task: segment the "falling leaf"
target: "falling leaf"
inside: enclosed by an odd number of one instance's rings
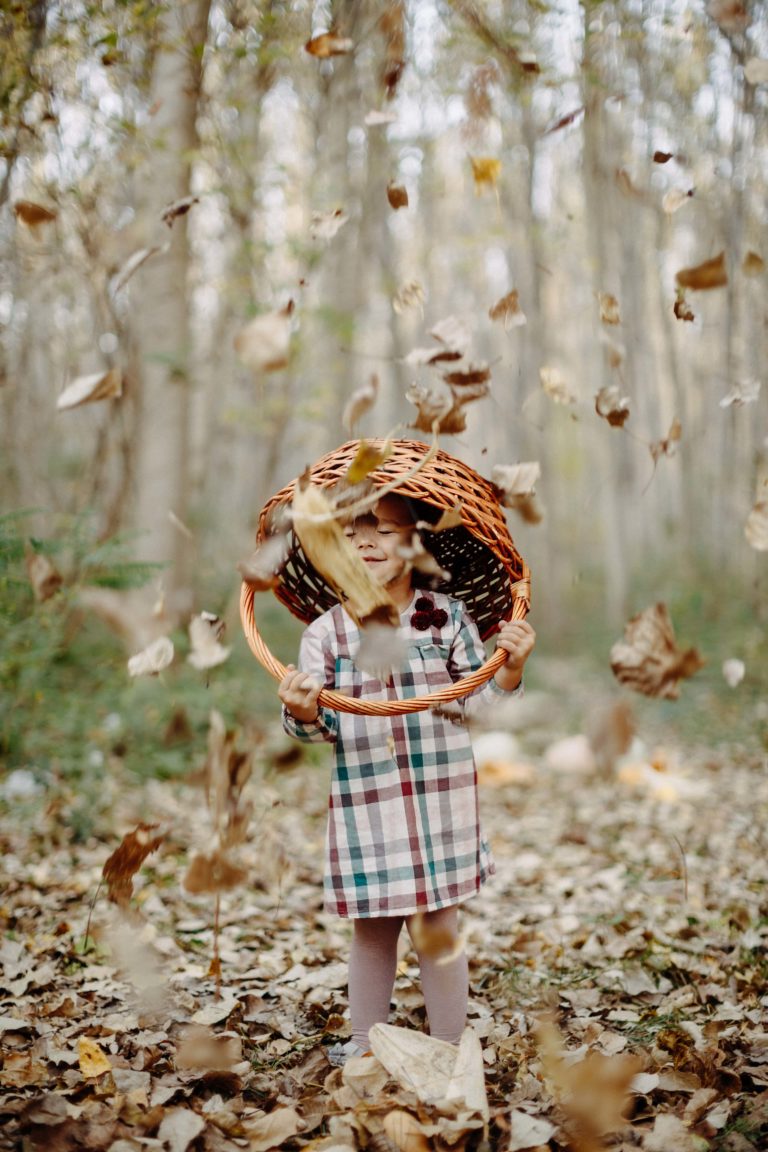
[[[611,325],[619,325],[621,322],[620,310],[617,298],[613,294],[598,291],[597,296],[600,308],[600,318],[603,323]]]
[[[678,418],[674,418],[671,424],[666,438],[650,444],[649,449],[654,463],[657,463],[661,455],[669,457],[673,456],[677,445],[680,441],[682,437],[682,426]]]
[[[441,568],[433,554],[425,549],[418,534],[414,532],[408,545],[402,545],[397,549],[398,553],[406,562],[409,569],[413,569],[440,582],[450,580],[450,573]]]
[[[628,397],[621,397],[619,388],[615,385],[609,385],[600,389],[595,397],[595,409],[598,415],[606,420],[613,427],[623,427],[630,414]]]
[[[746,61],[744,68],[744,74],[747,81],[754,86],[768,84],[768,58],[752,57]]]
[[[112,1071],[112,1065],[107,1055],[96,1042],[82,1035],[78,1040],[78,1064],[82,1075],[87,1079],[94,1079]]]
[[[139,249],[130,256],[110,282],[109,289],[110,295],[114,298],[128,282],[137,270],[150,258],[159,253],[166,253],[170,248],[170,244],[165,244]]]
[[[341,207],[324,213],[313,212],[310,222],[310,237],[314,240],[322,240],[329,242],[348,221],[348,215]]]
[[[345,535],[334,513],[328,498],[318,486],[300,479],[295,483],[293,501],[293,525],[307,559],[335,591],[339,599],[360,628],[371,622],[388,623],[395,628],[399,623],[399,612],[386,590],[375,582],[359,553]]]
[[[448,351],[462,356],[467,352],[472,338],[472,333],[465,321],[458,317],[452,315],[439,322],[429,330],[429,335],[445,346]]]
[[[463,934],[457,935],[434,923],[422,913],[417,912],[409,922],[409,931],[413,944],[420,956],[424,956],[444,962],[454,961],[464,954],[466,945],[466,938]]]
[[[729,687],[734,688],[744,679],[745,671],[745,665],[743,661],[735,658],[724,660],[722,667],[722,673],[725,680]]]
[[[765,269],[765,261],[759,254],[749,249],[742,262],[742,270],[745,276],[752,277],[756,277],[762,274]]]
[[[103,867],[102,874],[107,886],[109,900],[121,907],[127,907],[133,892],[132,879],[147,857],[163,843],[163,835],[151,835],[159,825],[140,822],[135,829],[124,836],[119,846],[109,857]]]
[[[63,578],[51,559],[43,553],[36,550],[31,544],[27,543],[25,547],[25,565],[35,599],[39,603],[45,602],[54,596],[61,588],[63,584]]]
[[[357,485],[367,478],[370,473],[383,465],[392,454],[392,445],[388,440],[382,446],[363,440],[359,444],[354,457],[344,478],[349,485]]]
[[[192,857],[182,882],[184,889],[194,895],[219,893],[236,887],[244,882],[248,875],[247,870],[231,861],[222,849],[216,849],[208,853],[195,853]]]
[[[440,381],[433,381],[426,384],[414,382],[406,393],[406,398],[419,410],[414,428],[431,433],[436,426],[439,431],[449,434],[463,431],[466,427],[466,415],[462,406],[457,403],[453,393],[448,385]]]
[[[354,49],[354,40],[331,31],[316,35],[304,44],[304,49],[311,55],[319,59],[326,59],[339,55],[346,55]]]
[[[423,521],[419,521],[417,527],[431,532],[438,533],[456,527],[462,526],[464,522],[462,517],[461,504],[457,504],[450,508],[442,511],[440,517],[434,525]]]
[[[719,405],[722,409],[732,406],[740,406],[757,401],[761,390],[761,381],[752,378],[735,383],[728,394],[720,400]]]
[[[498,182],[501,172],[501,160],[489,157],[470,157],[476,195],[481,195],[486,188],[496,191]]]
[[[518,512],[526,523],[539,523],[543,518],[543,514],[537,504],[535,497],[535,485],[541,474],[540,464],[536,462],[526,462],[513,465],[497,465],[492,469],[491,480],[501,504]]]
[[[106,399],[120,397],[122,393],[122,372],[115,367],[109,370],[79,377],[67,386],[60,394],[57,400],[57,410],[63,410],[70,409],[88,403],[92,403]]]
[[[695,316],[693,312],[680,289],[678,289],[678,293],[675,302],[673,310],[676,318],[685,321],[691,322],[695,320]]]
[[[379,379],[376,374],[372,374],[367,383],[355,390],[346,405],[342,415],[342,424],[347,431],[352,432],[357,423],[375,404],[379,388]]]
[[[130,676],[134,677],[144,675],[157,675],[172,663],[174,656],[174,644],[167,636],[161,636],[151,643],[145,649],[129,658],[128,663],[128,671]]]
[[[400,671],[407,663],[408,645],[397,629],[373,623],[361,630],[359,646],[353,657],[353,662],[358,669],[384,684],[389,683],[393,674]]]
[[[388,111],[372,110],[365,115],[364,124],[367,126],[378,126],[390,124],[396,122],[398,118],[396,112]]]
[[[667,191],[662,200],[662,210],[668,215],[672,215],[675,213],[692,198],[693,194],[692,189],[685,190],[678,188],[672,188]]]
[[[393,298],[392,303],[394,311],[399,315],[411,308],[423,308],[425,296],[424,290],[421,284],[417,281],[409,281],[401,286]]]
[[[615,174],[615,179],[617,186],[622,194],[628,198],[644,200],[646,194],[635,185],[628,171],[624,168],[619,168]]]
[[[431,347],[415,347],[402,360],[408,366],[434,365],[447,362],[454,362],[462,359],[462,353],[448,348],[444,348],[437,350]]]
[[[679,696],[679,681],[692,676],[705,665],[697,649],[693,648],[683,651],[677,647],[672,624],[665,604],[657,603],[629,620],[625,627],[623,641],[616,642],[611,650],[611,668],[618,680],[632,689],[647,696],[675,699]]]
[[[388,0],[377,22],[378,29],[385,41],[385,51],[381,71],[381,79],[388,101],[393,99],[405,66],[406,42],[406,14],[404,0]]]
[[[754,505],[747,518],[744,529],[746,538],[750,545],[757,551],[763,552],[768,551],[768,502],[762,501]]]
[[[51,222],[57,218],[57,212],[32,201],[22,199],[14,202],[13,208],[16,217],[30,228],[35,228],[45,223]]]
[[[569,126],[575,122],[578,118],[584,114],[585,110],[584,106],[580,106],[558,118],[558,119],[544,130],[543,135],[546,136]]]
[[[224,1035],[213,1032],[209,1027],[199,1024],[191,1024],[184,1027],[180,1035],[174,1063],[177,1069],[187,1070],[198,1069],[220,1071],[228,1071],[241,1062],[243,1055],[241,1037],[234,1035]]]
[[[283,368],[288,364],[291,329],[291,318],[294,307],[292,299],[283,309],[256,317],[237,333],[234,339],[234,345],[240,359],[245,366],[255,371],[272,372]]]
[[[225,623],[214,613],[204,612],[191,618],[188,628],[191,648],[186,660],[198,670],[206,670],[224,663],[230,655],[231,648],[223,646],[220,641],[225,629]]]
[[[402,185],[390,182],[387,187],[387,196],[390,206],[396,210],[402,208],[408,207],[409,201],[407,189]]]
[[[724,251],[717,256],[696,266],[680,270],[676,274],[676,282],[682,288],[688,288],[694,290],[708,290],[726,285],[728,281]]]
[[[742,0],[709,0],[707,7],[707,13],[718,25],[725,32],[738,34],[746,30],[750,22],[749,12]]]
[[[443,378],[449,385],[461,388],[463,397],[465,389],[475,385],[482,385],[487,384],[491,377],[490,366],[486,363],[475,364],[469,363],[464,367],[456,368],[444,373]],[[480,398],[487,394],[487,389],[480,389],[472,399]]]
[[[166,206],[161,215],[161,220],[171,229],[176,219],[187,214],[193,205],[199,203],[199,197],[195,196],[187,196],[176,200]]]
[[[502,320],[505,331],[513,327],[524,326],[528,321],[519,304],[519,294],[517,289],[513,289],[493,305],[489,311],[489,316],[492,321]]]
[[[558,404],[569,406],[577,404],[577,397],[569,388],[560,370],[552,366],[543,366],[539,372],[540,382],[545,393]]]
[[[659,150],[655,150],[652,157],[653,162],[662,165],[668,163],[674,156],[675,154]]]
[[[290,555],[291,543],[289,533],[285,531],[269,535],[262,540],[248,559],[237,564],[237,568],[243,580],[259,591],[267,591],[276,585],[281,571]]]

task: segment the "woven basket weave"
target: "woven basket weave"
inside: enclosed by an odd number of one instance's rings
[[[450,579],[433,587],[463,601],[484,639],[493,634],[503,619],[524,619],[530,604],[530,574],[511,537],[493,485],[460,460],[439,449],[414,475],[408,475],[426,456],[430,447],[421,441],[391,441],[391,454],[383,465],[368,475],[377,488],[404,477],[396,488],[397,494],[446,511],[460,506],[462,525],[430,535],[428,544],[440,567],[450,573]],[[481,668],[449,686],[426,695],[397,700],[377,701],[352,698],[325,688],[320,696],[320,704],[337,710],[365,714],[390,715],[418,711],[465,696],[487,681],[506,660],[506,653],[499,648]],[[298,540],[294,536],[288,560],[280,572],[274,592],[296,617],[307,623],[337,603],[337,595],[308,561]],[[244,581],[241,592],[241,616],[246,638],[255,656],[276,679],[282,679],[286,669],[270,652],[258,631],[254,616],[254,589]],[[322,457],[311,469],[311,480],[322,487],[332,487],[344,479],[361,443],[353,440]],[[276,493],[261,510],[256,542],[264,541],[282,510],[290,504],[294,490],[293,482]],[[381,449],[385,441],[373,441],[372,447]]]

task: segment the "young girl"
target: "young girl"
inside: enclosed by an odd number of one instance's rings
[[[457,1044],[465,1026],[468,995],[467,955],[458,947],[458,910],[495,869],[479,825],[476,771],[467,726],[434,710],[395,716],[359,716],[318,707],[318,694],[324,686],[352,695],[389,700],[432,691],[479,667],[487,659],[479,635],[463,604],[443,594],[415,590],[402,552],[415,531],[408,501],[390,493],[379,500],[372,513],[356,519],[346,531],[376,581],[386,588],[400,612],[400,636],[407,645],[407,661],[384,683],[355,666],[361,632],[339,604],[308,625],[301,640],[298,669],[290,664],[279,687],[285,731],[301,740],[333,742],[335,751],[328,820],[324,890],[326,909],[354,920],[348,987],[352,1040],[331,1049],[328,1057],[337,1064],[369,1050],[368,1031],[374,1023],[387,1021],[396,972],[398,938],[405,921],[418,955],[430,1035]],[[495,677],[461,702],[461,716],[522,691],[522,669],[535,644],[535,632],[527,621],[502,623],[496,642],[508,655]],[[423,941],[439,940],[443,963]]]

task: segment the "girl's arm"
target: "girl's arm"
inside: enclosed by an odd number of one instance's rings
[[[318,707],[317,697],[325,681],[325,655],[322,636],[312,624],[304,633],[300,645],[298,670],[291,665],[287,666],[286,674],[278,689],[278,694],[283,704],[282,713],[283,727],[288,734],[305,742],[335,742],[338,731],[338,715],[334,710]]]

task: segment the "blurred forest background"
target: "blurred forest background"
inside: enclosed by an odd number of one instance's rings
[[[667,604],[682,644],[697,644],[708,665],[683,690],[684,703],[639,702],[707,740],[765,732],[768,500],[766,213],[768,209],[768,22],[763,2],[506,0],[183,0],[163,5],[137,0],[40,0],[3,6],[0,42],[0,405],[2,460],[3,755],[10,767],[87,775],[115,753],[149,773],[178,767],[201,742],[212,706],[237,723],[277,712],[273,687],[246,650],[237,619],[238,561],[249,554],[260,506],[318,455],[353,436],[416,435],[423,410],[460,396],[439,444],[489,477],[496,465],[539,464],[541,474],[524,516],[509,511],[511,532],[533,572],[533,617],[541,641],[531,680],[547,677],[566,703],[576,680],[594,685],[596,699],[617,692],[607,657],[627,618],[659,600]],[[188,621],[205,609],[226,620],[230,660],[202,671],[179,658],[158,680],[129,680],[124,662],[159,634],[172,635],[183,658]],[[259,600],[269,638],[283,660],[291,658],[300,630],[266,593]],[[477,398],[445,382],[446,363],[426,361],[446,347],[460,351]],[[377,401],[350,427],[348,404],[377,377]],[[726,658],[744,663],[738,692],[721,674]],[[585,682],[576,660],[593,660],[595,680]]]

